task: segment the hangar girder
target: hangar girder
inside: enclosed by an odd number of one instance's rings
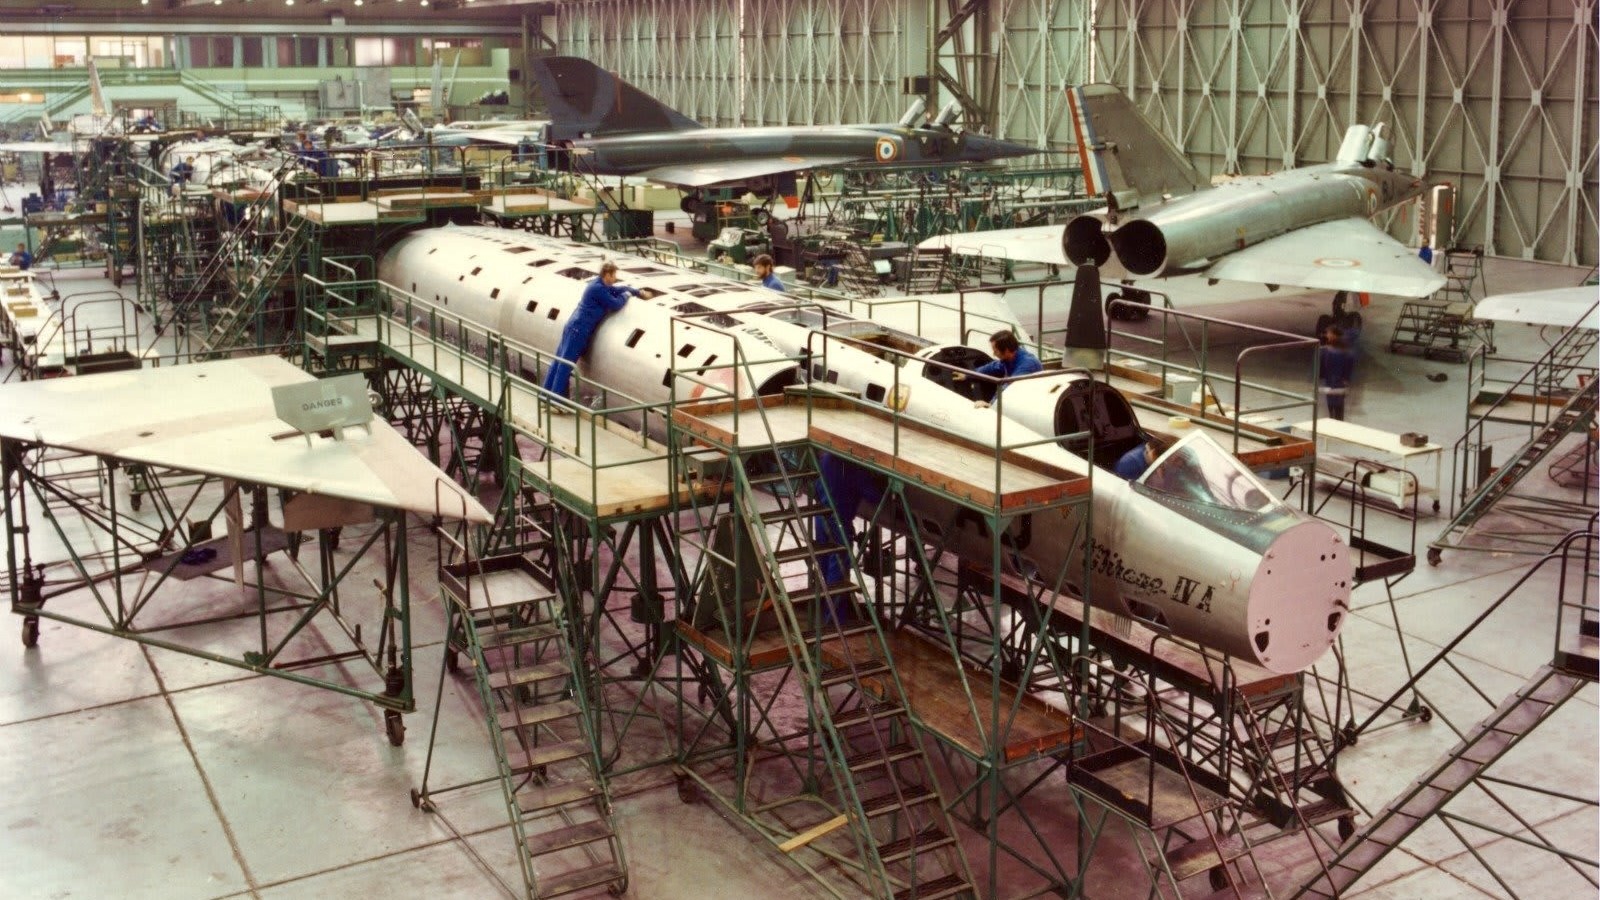
[[[1172,4],[1158,0],[1113,0],[1098,7],[1094,52],[1096,77],[1125,87],[1206,173],[1256,173],[1330,158],[1348,124],[1387,121],[1399,164],[1457,186],[1456,240],[1492,253],[1571,264],[1596,262],[1595,9],[1593,2],[1474,0],[1446,5],[1434,0],[1200,0]],[[1415,226],[1414,217],[1401,225],[1407,235]]]

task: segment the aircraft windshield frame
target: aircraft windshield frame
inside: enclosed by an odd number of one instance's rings
[[[1264,512],[1283,505],[1251,471],[1202,432],[1194,432],[1171,448],[1142,474],[1137,483],[1152,491],[1207,505],[1255,513]]]

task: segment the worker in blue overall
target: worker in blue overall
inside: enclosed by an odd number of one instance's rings
[[[771,290],[781,293],[786,293],[786,289],[783,283],[775,274],[775,263],[773,257],[767,254],[759,254],[753,261],[754,272],[762,286]]]
[[[850,547],[856,536],[854,521],[863,504],[875,506],[882,500],[882,485],[866,468],[848,462],[830,453],[822,453],[819,460],[820,499],[832,509],[832,514],[824,513],[815,517],[814,528],[817,543]],[[845,550],[822,553],[818,559],[821,577],[829,587],[850,582],[850,564]],[[847,621],[853,613],[842,598],[830,598],[826,611],[831,621],[840,622]]]
[[[600,274],[586,286],[576,310],[565,326],[553,360],[547,370],[543,383],[544,389],[564,398],[567,394],[572,367],[587,354],[595,333],[607,316],[623,308],[630,296],[638,296],[640,291],[629,286],[617,284],[617,264],[608,260],[601,265]]]
[[[1043,367],[1037,356],[1027,348],[1022,346],[1014,332],[1007,328],[991,334],[990,343],[994,360],[974,370],[977,374],[994,378],[1008,378],[1040,372]],[[990,404],[985,400],[977,400],[975,406],[986,409]],[[964,381],[966,376],[960,372],[952,376],[955,381]],[[1008,385],[1000,385],[996,393],[1003,389]]]
[[[1136,481],[1171,445],[1171,441],[1159,435],[1147,435],[1143,442],[1124,453],[1118,460],[1113,469],[1118,476],[1130,481]]]

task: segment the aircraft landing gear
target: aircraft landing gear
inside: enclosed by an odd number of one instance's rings
[[[1363,325],[1363,319],[1359,311],[1347,310],[1346,305],[1349,298],[1348,292],[1340,291],[1335,294],[1331,306],[1331,313],[1319,316],[1316,323],[1315,335],[1319,340],[1323,338],[1328,328],[1338,326],[1344,334],[1345,346],[1354,346]]]
[[[1120,290],[1108,293],[1105,298],[1106,313],[1108,318],[1120,321],[1143,321],[1148,318],[1151,299],[1150,293],[1124,286]],[[1124,301],[1123,305],[1113,306],[1113,301]],[[1128,303],[1138,304],[1138,306],[1129,306]]]

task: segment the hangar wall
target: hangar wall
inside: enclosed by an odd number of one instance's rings
[[[1207,173],[1256,173],[1331,158],[1346,127],[1356,121],[1389,123],[1399,164],[1457,186],[1457,241],[1497,254],[1571,264],[1595,265],[1600,234],[1597,218],[1596,11],[1592,0],[996,0],[595,0],[558,6],[556,28],[559,51],[591,58],[704,122],[717,125],[818,124],[896,119],[911,100],[900,91],[903,76],[938,71],[941,97],[966,96],[971,120],[1006,138],[1059,149],[1071,141],[1061,84],[1092,78],[1124,86]],[[1414,223],[1395,221],[1396,234],[1409,234]]]

